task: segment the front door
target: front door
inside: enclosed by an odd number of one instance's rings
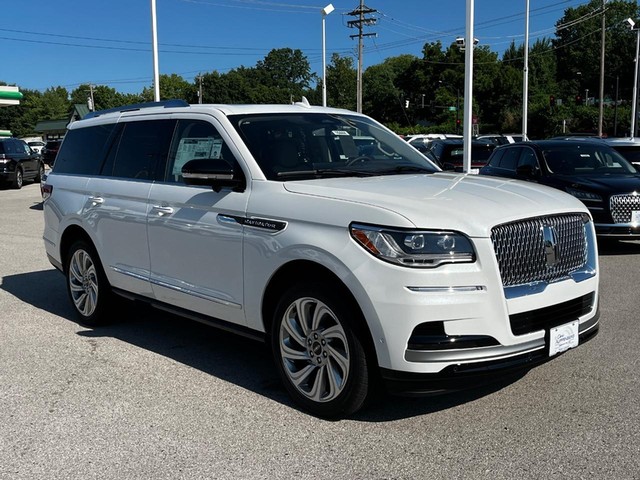
[[[243,305],[243,226],[233,218],[244,217],[249,191],[239,192],[224,190],[215,193],[210,187],[192,186],[185,184],[181,175],[181,168],[189,159],[226,158],[232,154],[219,131],[209,120],[179,119],[164,176],[152,186],[149,199],[148,232],[151,267],[150,281],[156,298],[169,304],[238,324],[245,324]]]

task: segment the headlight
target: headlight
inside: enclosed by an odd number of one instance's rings
[[[399,265],[418,268],[434,268],[447,263],[470,263],[475,261],[475,252],[469,239],[460,233],[449,231],[420,231],[398,230],[382,227],[358,224],[351,224],[350,229],[351,236],[366,250],[382,260]]]
[[[567,188],[567,192],[582,201],[593,202],[602,202],[602,197],[597,194],[589,192]]]

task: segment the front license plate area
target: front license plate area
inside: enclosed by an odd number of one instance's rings
[[[631,212],[631,223],[636,225],[640,224],[640,211],[637,211],[635,210]]]
[[[574,347],[578,346],[579,340],[579,322],[578,320],[550,329],[549,340],[550,341],[549,348],[549,355],[550,357]]]

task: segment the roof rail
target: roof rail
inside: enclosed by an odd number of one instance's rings
[[[126,105],[108,109],[90,112],[82,118],[84,119],[88,119],[100,116],[105,114],[119,112],[123,112],[139,110],[146,108],[157,107],[171,108],[174,107],[186,107],[190,105],[182,99],[172,99],[158,102],[149,102]]]

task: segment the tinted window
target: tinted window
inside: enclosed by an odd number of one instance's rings
[[[497,149],[491,157],[490,161],[490,165],[493,167],[499,167],[501,160],[505,150],[503,149]]]
[[[536,156],[534,150],[530,148],[523,148],[522,153],[518,162],[518,167],[523,166],[527,166],[536,167],[538,164]]]
[[[601,175],[637,173],[635,168],[617,152],[611,148],[605,145],[593,144],[580,144],[570,143],[565,145],[552,146],[548,148],[543,152],[548,166],[551,172],[566,175],[590,175],[594,174]]]
[[[71,130],[66,134],[64,142],[56,159],[54,170],[57,173],[82,174],[96,174],[100,171],[100,167],[103,159],[105,148],[112,132],[114,128],[114,124],[111,124]],[[47,147],[50,147],[51,142],[47,142]]]
[[[521,152],[521,148],[509,148],[504,150],[505,152],[502,157],[500,164],[500,168],[507,169],[515,172],[519,156]]]
[[[112,169],[110,164],[105,165],[103,175],[142,180],[150,180],[155,178],[156,167],[160,161],[163,165],[166,160],[176,120],[149,120],[123,123],[123,130],[120,138]]]
[[[236,163],[220,135],[213,125],[207,122],[199,120],[179,120],[171,146],[166,170],[160,179],[169,182],[182,182],[181,169],[188,161],[196,159],[225,159],[231,164]]]

